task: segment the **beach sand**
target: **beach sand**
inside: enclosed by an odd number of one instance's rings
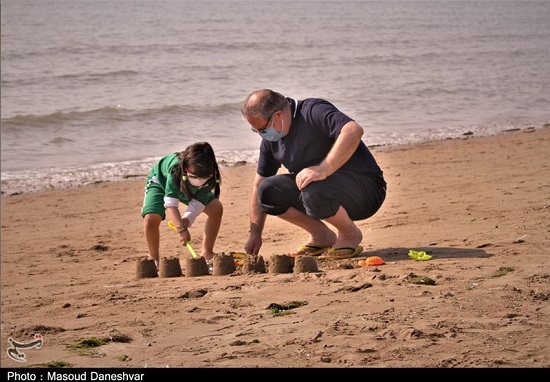
[[[512,131],[489,137],[468,137],[393,148],[372,148],[388,182],[388,196],[381,210],[372,218],[358,223],[364,234],[364,252],[355,258],[337,261],[316,259],[319,272],[230,274],[218,276],[137,278],[135,273],[140,259],[147,254],[140,213],[145,177],[117,183],[102,183],[79,188],[6,196],[1,198],[1,366],[5,368],[56,365],[71,367],[300,367],[337,368],[346,367],[550,367],[550,127]],[[248,203],[255,165],[221,165],[224,220],[215,249],[219,253],[241,252],[248,235]],[[305,233],[276,218],[268,216],[261,255],[267,264],[272,255],[287,255],[306,240]],[[167,226],[161,226],[161,257],[178,257],[183,268],[191,255]],[[14,361],[10,338],[20,344],[33,342],[35,334],[42,334],[43,346],[18,349],[25,362]],[[200,249],[204,216],[200,216],[191,230],[195,249]],[[360,267],[359,260],[378,255],[385,265]],[[432,259],[418,262],[408,257],[409,250],[425,251]],[[73,348],[96,338],[105,344],[87,349]]]

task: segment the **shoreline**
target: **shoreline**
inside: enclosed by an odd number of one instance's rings
[[[112,162],[99,163],[86,166],[62,168],[48,168],[36,170],[3,171],[1,195],[8,196],[25,194],[60,189],[72,189],[110,182],[115,183],[122,182],[136,178],[145,177],[150,167],[159,158],[148,158],[141,160],[135,160],[117,163]],[[451,136],[438,139],[425,140],[417,142],[390,144],[372,144],[367,146],[374,152],[379,151],[389,151],[432,142],[441,142],[460,139],[473,139],[496,136],[515,132],[536,130],[550,128],[550,123],[545,123],[538,127],[530,126],[522,128],[516,127],[503,130],[485,135],[477,135],[471,131],[466,131],[459,135]],[[218,163],[226,167],[237,166],[244,164],[251,164],[255,166],[258,152],[251,152],[237,154],[225,151],[219,156]]]
[[[2,197],[2,254],[1,259],[2,367],[30,367],[60,360],[74,367],[498,367],[550,367],[550,307],[550,166],[549,161],[550,129],[542,128],[489,136],[426,142],[394,148],[375,148],[373,152],[388,183],[388,196],[382,208],[371,218],[357,223],[364,233],[364,252],[354,259],[318,261],[319,272],[135,279],[136,260],[147,254],[140,213],[144,183],[135,179]],[[215,249],[217,253],[241,252],[248,233],[248,202],[256,165],[221,167],[224,216]],[[273,254],[287,254],[305,241],[304,233],[280,219],[268,215],[260,254],[268,261]],[[25,343],[39,330],[44,337],[43,348],[25,350],[27,363],[19,363],[6,357],[7,337]],[[183,265],[190,254],[180,246],[168,227],[161,226],[161,257],[177,256]],[[66,346],[83,338],[121,338],[129,338],[128,342],[112,342],[78,355]],[[308,302],[285,315],[273,316],[265,307],[290,301]],[[196,249],[201,239],[204,216],[199,216],[190,231]],[[357,260],[379,255],[386,263],[376,267],[360,267]],[[428,261],[414,261],[407,256],[409,249],[426,251],[433,257]],[[411,275],[425,276],[435,281],[435,285],[410,284]],[[202,297],[190,297],[201,290]]]

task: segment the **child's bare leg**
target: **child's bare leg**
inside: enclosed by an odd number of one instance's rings
[[[201,254],[207,260],[213,259],[214,254],[214,245],[218,235],[221,225],[222,218],[223,212],[223,206],[219,199],[214,199],[205,207],[204,212],[207,216],[204,229],[204,235]]]
[[[144,216],[144,233],[148,249],[149,255],[152,259],[154,259],[158,267],[158,265],[160,256],[159,252],[160,244],[160,230],[159,230],[162,219],[161,215],[151,213]]]

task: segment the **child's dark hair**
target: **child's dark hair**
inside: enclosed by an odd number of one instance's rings
[[[188,187],[188,183],[184,180],[189,168],[193,168],[193,174],[203,178],[210,177],[203,187],[214,190],[214,193],[218,198],[220,194],[221,176],[214,151],[210,144],[206,142],[198,142],[189,146],[183,151],[179,153],[179,163],[171,168],[171,172],[174,179],[179,179],[180,185],[180,190],[189,198],[193,197]]]

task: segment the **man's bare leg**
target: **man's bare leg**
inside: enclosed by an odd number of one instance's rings
[[[335,233],[322,221],[313,218],[292,207],[290,207],[286,212],[277,216],[282,219],[303,229],[310,234],[310,238],[305,245],[312,245],[320,247],[329,247],[335,244],[337,237]]]
[[[332,225],[337,229],[338,235],[336,241],[332,244],[336,248],[347,247],[356,248],[361,242],[363,238],[362,232],[351,219],[345,209],[341,205],[340,207],[335,215],[329,218],[325,219],[325,221]]]

